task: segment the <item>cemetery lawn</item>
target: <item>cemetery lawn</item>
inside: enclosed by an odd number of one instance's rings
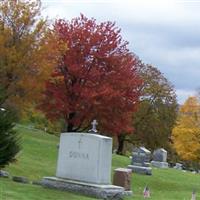
[[[21,152],[18,156],[18,161],[5,169],[7,171],[12,175],[19,176],[27,176],[31,181],[40,179],[45,176],[54,176],[55,174],[57,158],[57,149],[56,147],[60,139],[54,135],[50,135],[38,130],[31,130],[25,127],[17,126],[16,128],[22,137],[22,146],[23,148]],[[149,186],[151,193],[151,200],[187,200],[191,199],[192,190],[195,189],[197,193],[197,199],[200,198],[200,175],[189,172],[184,172],[173,169],[159,169],[153,168],[153,175],[149,176],[134,174],[132,176],[132,188],[134,195],[133,197],[126,197],[125,200],[132,200],[130,199],[140,200],[144,199],[142,195],[145,185]],[[22,184],[11,181],[11,179],[0,178],[0,200],[53,200],[57,199],[62,200],[92,200],[93,198],[82,196],[68,192],[64,192],[42,188],[41,186],[29,184]],[[126,167],[130,162],[129,158],[123,156],[113,155],[112,169],[119,167]]]

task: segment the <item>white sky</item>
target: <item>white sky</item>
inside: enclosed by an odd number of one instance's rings
[[[43,6],[46,7],[42,14],[48,15],[50,19],[55,18],[64,18],[68,20],[78,16],[82,13],[89,18],[93,17],[99,21],[115,21],[117,26],[122,29],[122,35],[125,40],[129,41],[129,48],[136,54],[146,63],[151,64],[158,68],[172,83],[175,87],[179,103],[183,103],[189,95],[195,95],[195,90],[200,87],[200,0],[193,1],[169,0],[42,0]]]

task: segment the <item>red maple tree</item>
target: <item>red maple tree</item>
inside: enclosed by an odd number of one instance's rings
[[[136,70],[137,57],[130,52],[127,47],[128,42],[122,40],[120,33],[120,29],[115,26],[115,23],[109,22],[105,22],[97,24],[95,19],[89,19],[82,15],[79,17],[75,18],[70,21],[61,20],[57,20],[55,24],[55,31],[59,36],[60,41],[66,42],[68,49],[62,56],[51,77],[47,83],[42,104],[40,107],[50,119],[55,119],[64,118],[66,123],[68,132],[85,131],[89,129],[91,121],[95,119],[99,122],[98,129],[101,132],[107,134],[118,134],[132,131],[132,115],[136,108],[139,97],[139,90],[141,82]]]

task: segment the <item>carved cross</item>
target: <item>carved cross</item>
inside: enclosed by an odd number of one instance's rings
[[[92,125],[92,129],[89,130],[89,132],[97,133],[98,132],[96,128],[96,127],[98,124],[97,120],[94,119],[91,124]]]

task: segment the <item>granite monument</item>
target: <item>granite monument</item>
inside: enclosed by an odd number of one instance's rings
[[[134,147],[132,154],[132,158],[131,165],[128,165],[128,167],[130,170],[131,168],[133,172],[141,174],[152,175],[152,168],[150,166],[150,162],[151,152],[147,149],[144,147],[136,147],[135,149]]]
[[[122,187],[111,185],[111,171],[112,149],[112,138],[96,134],[96,130],[95,123],[93,123],[93,129],[92,133],[61,133],[58,157],[56,177],[44,177],[42,181],[42,185],[46,187],[75,192],[81,193],[86,195],[95,197],[100,198],[115,198],[117,199],[122,197],[124,193],[124,188]]]
[[[161,148],[157,149],[153,152],[153,160],[151,162],[152,166],[159,168],[168,168],[167,157],[167,151],[165,149]]]

